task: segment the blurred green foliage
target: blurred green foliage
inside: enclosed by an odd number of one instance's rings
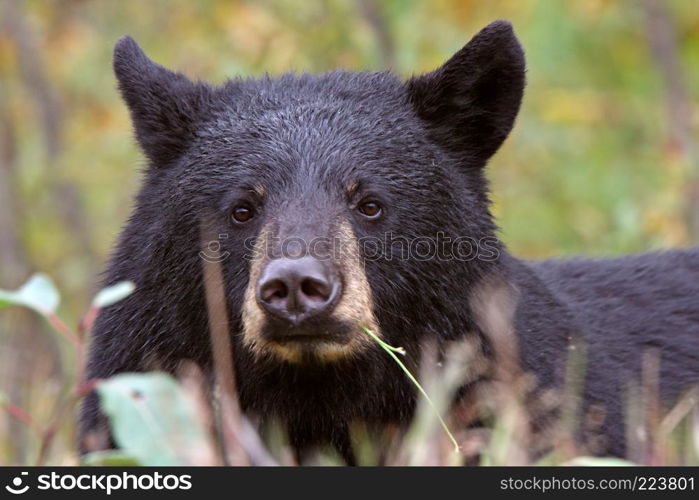
[[[689,224],[692,192],[687,187],[698,174],[692,145],[696,134],[699,65],[699,9],[694,1],[560,0],[479,1],[475,0],[308,0],[205,0],[196,2],[180,0],[6,0],[0,3],[0,159],[13,165],[12,185],[2,192],[16,197],[2,239],[14,238],[23,255],[22,277],[3,270],[0,285],[8,289],[22,283],[32,270],[47,272],[66,294],[65,313],[75,318],[95,289],[98,272],[128,214],[144,162],[132,138],[127,110],[118,97],[111,68],[111,51],[116,38],[130,33],[155,61],[195,78],[220,82],[229,76],[298,71],[318,72],[335,68],[380,70],[389,67],[404,76],[436,68],[488,22],[501,17],[512,21],[528,57],[528,88],[515,131],[489,165],[495,211],[501,223],[503,239],[515,254],[531,258],[574,254],[609,255],[697,243]],[[671,32],[670,55],[676,58],[676,68],[664,69],[652,52],[658,36],[652,22],[659,11]],[[673,89],[666,83],[674,77],[681,82],[678,102],[688,120],[689,137],[677,137],[672,109]],[[0,370],[0,391],[7,387],[7,379]],[[660,62],[668,48],[660,43]],[[0,345],[5,345],[5,332],[0,330]],[[73,201],[61,209],[64,198]]]

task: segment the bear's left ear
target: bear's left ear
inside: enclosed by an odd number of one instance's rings
[[[195,135],[197,125],[207,109],[211,106],[213,92],[212,88],[202,83],[194,83],[180,73],[173,72],[151,61],[131,37],[125,36],[118,40],[114,50],[113,63],[114,69],[122,96],[129,108],[137,140],[154,167],[163,168],[169,165],[185,152]]]
[[[462,155],[472,164],[483,165],[498,149],[512,128],[521,103],[525,82],[525,64],[524,53],[508,21],[496,21],[486,27],[441,67],[430,73],[412,78],[407,83],[410,99],[418,115],[426,121],[436,141],[445,147]]]

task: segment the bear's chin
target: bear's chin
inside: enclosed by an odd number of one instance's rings
[[[278,360],[298,365],[314,365],[331,363],[336,362],[356,356],[358,350],[350,346],[350,343],[340,344],[335,342],[324,340],[311,340],[307,341],[297,341],[280,343],[272,341],[267,344],[267,350]]]

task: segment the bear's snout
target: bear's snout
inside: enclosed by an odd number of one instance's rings
[[[269,314],[286,321],[296,326],[309,318],[331,313],[341,293],[341,283],[326,263],[311,256],[306,256],[302,258],[280,258],[269,261],[264,268],[257,285],[256,299],[261,308]]]

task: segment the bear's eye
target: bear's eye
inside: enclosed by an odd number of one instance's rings
[[[381,216],[382,212],[382,208],[378,202],[374,201],[365,201],[358,205],[358,209],[360,213],[369,219],[376,219]]]
[[[241,204],[236,206],[232,209],[231,216],[232,222],[239,224],[246,223],[254,217],[254,210],[252,206],[248,204]]]

